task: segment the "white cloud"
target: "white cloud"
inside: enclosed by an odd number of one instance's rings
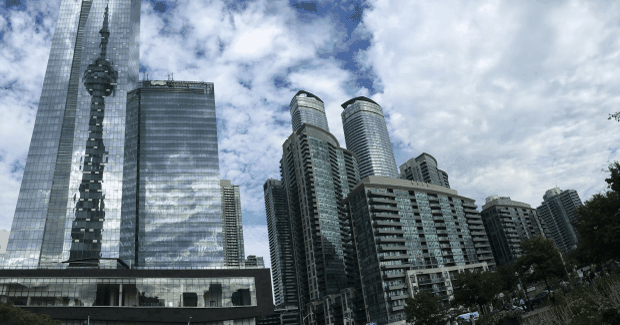
[[[607,121],[607,114],[619,110],[620,69],[617,64],[620,45],[619,7],[617,2],[599,2],[595,5],[584,1],[542,3],[497,1],[475,2],[373,1],[372,10],[365,11],[363,21],[366,30],[372,33],[372,45],[364,56],[366,65],[374,67],[384,91],[374,96],[389,115],[388,124],[393,143],[404,149],[396,154],[402,158],[397,163],[425,151],[437,157],[441,168],[449,172],[451,185],[462,194],[476,199],[480,205],[486,196],[493,194],[505,195],[538,206],[546,190],[554,186],[577,189],[583,201],[605,187],[603,169],[610,161],[618,159],[619,124]]]

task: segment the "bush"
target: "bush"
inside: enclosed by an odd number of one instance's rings
[[[15,307],[13,305],[5,303],[0,303],[0,324],[7,325],[59,325],[62,323],[58,320],[54,320],[48,315],[41,315],[29,312],[21,308]]]

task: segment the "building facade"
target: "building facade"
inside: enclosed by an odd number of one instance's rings
[[[422,291],[427,291],[439,296],[445,301],[454,300],[454,281],[457,275],[466,271],[470,272],[489,271],[487,263],[477,263],[475,264],[469,264],[462,266],[449,266],[436,268],[412,270],[407,271],[407,275],[408,295],[413,298],[418,293]]]
[[[120,250],[121,197],[124,149],[124,140],[127,93],[136,87],[138,80],[139,29],[140,0],[80,1],[62,0],[36,118],[5,259],[5,268],[31,269],[36,268],[65,268],[69,266],[92,266],[117,268]]]
[[[577,233],[573,225],[578,221],[577,209],[583,205],[576,191],[571,189],[563,191],[557,187],[547,191],[543,197],[544,200],[537,209],[538,213],[548,229],[547,237],[553,239],[557,247],[564,252],[568,252],[576,248],[578,240]]]
[[[493,257],[481,218],[473,199],[458,195],[457,191],[440,186],[425,183],[385,177],[369,176],[363,180],[350,191],[345,201],[351,219],[359,266],[364,304],[368,321],[379,324],[402,323],[407,319],[404,312],[405,301],[409,296],[407,275],[409,271],[450,267],[465,268],[473,265],[494,268]]]
[[[481,214],[485,229],[489,238],[495,261],[497,265],[512,264],[522,255],[521,244],[523,240],[532,238],[540,235],[544,236],[544,223],[542,223],[537,211],[528,204],[512,200],[508,197],[502,197],[495,195],[486,198],[486,204],[483,205]]]
[[[243,235],[242,212],[241,208],[240,191],[239,186],[233,184],[228,180],[220,180],[222,203],[222,216],[224,240],[224,245],[225,265],[231,267],[244,267],[245,261],[244,239]]]
[[[358,157],[360,176],[362,179],[369,175],[398,178],[399,176],[383,112],[379,104],[368,98],[361,96],[349,100],[341,105],[344,110],[341,115],[342,119],[347,149],[352,151]]]
[[[275,302],[275,306],[282,306],[286,304],[298,306],[298,290],[295,272],[292,242],[291,226],[288,213],[288,205],[286,197],[286,189],[280,180],[270,179],[265,182],[264,187],[265,206],[268,230],[272,273]]]
[[[309,124],[329,132],[329,129],[323,101],[317,96],[309,92],[302,90],[300,90],[293,98],[290,103],[290,112],[292,120],[293,132],[294,132],[301,128],[303,124]]]
[[[355,248],[352,237],[350,220],[344,207],[344,198],[359,180],[358,161],[352,152],[341,148],[335,137],[325,130],[310,124],[304,124],[287,139],[283,145],[283,156],[281,162],[282,183],[285,187],[291,226],[291,236],[299,303],[302,318],[312,324],[324,324],[341,323],[348,317],[364,321],[365,317],[359,311],[355,313],[358,306],[352,303],[356,296],[349,289],[359,285],[359,276]]]
[[[414,181],[427,183],[450,188],[448,178],[448,174],[444,171],[437,168],[437,160],[429,154],[424,153],[415,158],[412,158],[402,165],[400,167],[400,178]]]
[[[224,266],[221,204],[216,122],[213,84],[201,82],[170,81],[144,81],[139,88],[128,94],[125,140],[125,167],[123,177],[123,193],[122,220],[120,229],[123,259],[139,267],[153,268],[180,267],[190,268]]]
[[[81,269],[49,270],[0,270],[0,302],[10,303],[31,312],[51,315],[53,319],[59,319],[65,325],[100,324],[112,325],[124,324],[177,325],[190,324],[255,325],[256,318],[273,314],[274,308],[271,296],[271,285],[269,269],[156,270],[90,269],[87,274]]]
[[[249,255],[245,261],[245,266],[250,267],[260,267],[264,268],[264,258],[261,256]]]

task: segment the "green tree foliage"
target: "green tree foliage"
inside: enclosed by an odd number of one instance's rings
[[[608,120],[614,119],[619,122],[620,122],[620,112],[617,112],[613,114],[609,114]]]
[[[524,240],[521,245],[523,256],[517,259],[515,264],[516,270],[521,274],[525,274],[531,267],[534,273],[527,275],[528,281],[535,282],[544,280],[549,290],[548,280],[555,277],[561,278],[565,276],[566,272],[564,268],[560,254],[555,245],[552,239],[545,239],[541,235],[533,238]]]
[[[497,268],[497,273],[499,277],[500,283],[500,291],[511,291],[515,287],[518,280],[515,274],[515,267],[512,265],[502,265]]]
[[[480,306],[491,302],[494,297],[502,291],[502,280],[498,273],[490,272],[467,272],[457,274],[453,284],[455,288],[454,291],[454,299],[453,303],[457,305],[469,306],[473,304]]]
[[[404,310],[409,324],[415,322],[416,325],[436,325],[445,324],[445,315],[441,310],[441,298],[428,291],[421,291],[416,294],[414,298],[408,298],[406,301],[406,305]]]
[[[596,194],[590,199],[585,202],[584,206],[578,209],[580,219],[579,223],[575,225],[576,229],[579,234],[579,241],[576,256],[582,263],[589,262],[603,262],[612,259],[616,259],[620,258],[620,165],[617,161],[609,166],[610,177],[604,180],[608,183],[608,192],[601,194]]]
[[[25,310],[21,308],[15,307],[10,304],[0,303],[0,324],[13,325],[59,325],[62,323],[58,320],[54,320],[48,315],[41,315],[32,313]]]

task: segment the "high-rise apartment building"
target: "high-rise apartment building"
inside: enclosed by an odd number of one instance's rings
[[[347,149],[352,151],[358,157],[360,176],[362,179],[369,175],[398,178],[399,176],[383,112],[379,104],[368,98],[361,96],[349,100],[341,105],[344,109],[341,115],[342,119]]]
[[[245,256],[241,206],[240,193],[240,187],[232,184],[229,180],[220,180],[222,200],[222,214],[224,245],[225,265],[231,267],[243,267],[245,263]]]
[[[352,237],[350,220],[345,210],[343,200],[359,179],[357,160],[352,152],[341,148],[335,137],[325,130],[310,124],[304,124],[283,143],[283,156],[281,162],[282,182],[285,188],[291,225],[291,235],[295,269],[297,279],[300,310],[303,318],[307,317],[310,324],[330,323],[333,316],[341,320],[347,317],[363,321],[365,317],[355,303],[355,288],[359,283],[357,261]]]
[[[356,247],[365,310],[368,316],[367,321],[382,324],[405,321],[406,317],[404,312],[405,300],[410,296],[409,276],[413,276],[415,270],[423,270],[426,277],[443,272],[443,268],[450,268],[454,270],[494,268],[495,264],[481,218],[473,199],[461,196],[455,190],[436,185],[400,179],[372,176],[368,176],[352,189],[344,201],[352,220],[352,230]],[[415,284],[418,290],[446,291],[443,300],[449,300],[452,293],[437,280],[431,287]]]
[[[309,92],[302,90],[300,90],[293,98],[290,103],[290,112],[292,120],[293,131],[297,131],[304,124],[309,124],[320,128],[329,132],[329,129],[323,101],[317,96]]]
[[[540,216],[544,222],[548,230],[547,237],[552,238],[559,249],[565,252],[575,249],[578,241],[577,233],[573,225],[578,221],[577,209],[583,205],[576,191],[571,189],[562,191],[558,186],[547,191],[543,197],[544,200],[537,209]]]
[[[170,81],[144,81],[139,88],[129,93],[126,120],[125,162],[122,197],[123,197],[121,231],[122,256],[139,267],[162,268],[193,268],[215,266],[223,266],[222,219],[217,142],[217,133],[213,84],[201,82]]]
[[[497,265],[512,264],[522,255],[521,244],[523,240],[532,238],[540,235],[544,236],[544,224],[541,220],[536,209],[525,203],[511,200],[510,197],[502,197],[494,195],[486,198],[486,203],[483,205],[481,215],[491,246],[495,260]]]
[[[288,205],[286,197],[286,189],[280,180],[270,179],[264,183],[264,193],[266,214],[269,238],[271,264],[275,301],[276,306],[282,306],[286,304],[298,306],[298,289],[294,264],[295,262],[293,253],[291,227],[288,211]]]
[[[404,179],[432,184],[449,188],[448,174],[444,171],[437,168],[437,161],[434,157],[427,153],[423,153],[417,157],[409,159],[407,162],[400,166],[400,178]]]
[[[139,29],[140,1],[73,1],[63,0],[60,9],[34,127],[5,260],[5,267],[22,269],[39,268],[64,268],[68,265],[116,268],[120,257],[121,198],[124,160],[124,140],[127,93],[136,87],[138,81]]]

